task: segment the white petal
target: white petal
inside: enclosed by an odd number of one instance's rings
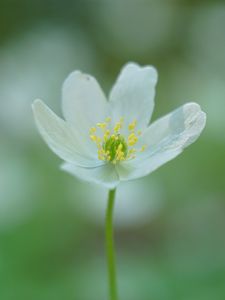
[[[95,166],[100,163],[92,157],[91,154],[85,144],[82,144],[82,140],[79,139],[75,132],[65,121],[60,118],[52,111],[40,100],[36,99],[32,105],[34,115],[36,123],[40,133],[45,141],[54,153],[64,160],[81,166]]]
[[[119,178],[116,172],[115,167],[114,165],[110,164],[105,164],[102,166],[94,168],[87,168],[79,167],[75,165],[68,163],[64,163],[61,167],[61,169],[77,177],[82,180],[92,183],[100,184],[101,185],[110,189],[112,189],[116,187],[119,183]]]
[[[89,139],[89,131],[90,127],[95,126],[99,122],[103,122],[108,112],[108,104],[104,94],[96,80],[91,75],[84,74],[79,71],[75,71],[68,76],[63,85],[62,106],[63,114],[65,118],[69,123],[73,124],[80,133]]]
[[[135,118],[138,122],[138,128],[142,129],[146,127],[149,123],[154,107],[154,103],[155,87],[157,80],[157,72],[155,68],[151,66],[140,67],[139,65],[132,63],[128,63],[122,70],[116,82],[111,91],[109,98],[110,103],[112,110],[112,116],[114,121],[118,121],[122,117],[124,117],[126,124],[131,123]]]
[[[143,139],[148,146],[147,150],[141,154],[134,160],[129,162],[125,162],[119,165],[117,169],[121,180],[125,180],[132,179],[144,176],[150,173],[162,165],[174,158],[183,151],[183,149],[195,141],[199,136],[205,126],[206,120],[206,116],[204,112],[202,112],[200,106],[195,103],[188,103],[173,112],[156,121],[148,128],[144,134]]]

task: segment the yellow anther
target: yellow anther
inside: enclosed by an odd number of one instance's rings
[[[97,127],[98,127],[104,130],[106,128],[107,124],[105,123],[97,123]]]
[[[128,127],[129,131],[133,131],[135,128],[137,124],[137,122],[135,119],[133,122],[128,125]]]
[[[116,160],[119,161],[124,160],[125,159],[123,150],[121,149],[123,149],[123,145],[120,143],[118,146],[117,150],[116,151]]]
[[[111,130],[111,125],[109,128],[109,123],[111,122],[111,118],[107,117],[104,122],[98,123],[93,127],[91,127],[89,132],[90,134],[90,139],[96,144],[97,150],[98,159],[104,161],[114,164],[116,164],[122,161],[129,159],[134,159],[138,153],[145,151],[147,147],[146,145],[142,145],[140,149],[135,149],[134,146],[138,141],[139,137],[143,133],[139,130],[136,130],[137,123],[136,119],[127,126],[130,132],[126,138],[121,131],[123,126],[124,120],[122,117],[117,123],[115,123]]]
[[[137,143],[138,139],[138,137],[134,134],[136,133],[131,133],[128,137],[128,145],[131,146],[135,145]]]
[[[98,158],[101,160],[105,160],[105,152],[101,147],[98,151]]]
[[[139,137],[142,133],[142,131],[140,130],[139,131],[138,129],[137,134]]]
[[[148,145],[143,145],[140,150],[140,152],[144,152],[146,150],[147,146]]]
[[[114,132],[117,133],[121,128],[121,123],[119,122],[117,123],[116,124],[114,128]]]
[[[133,148],[134,149],[130,149],[129,151],[129,155],[133,154],[137,152],[137,150]]]
[[[111,117],[107,117],[105,120],[105,122],[109,123],[110,121],[111,123]]]
[[[104,138],[103,136],[104,140],[105,141],[106,141],[110,135],[110,131],[108,130],[107,129],[104,133]]]
[[[124,119],[122,118],[120,118],[120,121],[116,123],[116,125],[114,127],[114,132],[117,133],[119,132],[123,125],[123,123]]]
[[[90,139],[95,142],[97,142],[97,136],[95,135],[90,135]]]
[[[97,144],[98,148],[99,147],[102,141],[103,140],[99,137],[95,135],[90,135],[90,139]]]
[[[96,128],[95,127],[91,127],[89,132],[91,133],[89,134],[94,134],[96,132]]]
[[[127,155],[128,159],[132,159],[136,157],[136,155],[135,155],[137,151],[137,150],[133,148],[129,150],[128,153],[128,157]]]

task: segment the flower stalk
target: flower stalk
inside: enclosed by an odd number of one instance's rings
[[[114,245],[113,228],[113,217],[114,205],[115,201],[116,189],[114,189],[109,191],[108,198],[107,208],[106,212],[105,227],[106,249],[107,264],[108,272],[109,297],[109,300],[118,300],[117,282],[116,275],[115,251]]]

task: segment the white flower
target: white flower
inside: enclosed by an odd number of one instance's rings
[[[110,93],[108,102],[97,81],[92,76],[76,71],[70,74],[63,84],[62,108],[65,121],[56,115],[40,100],[35,100],[32,106],[37,126],[43,138],[50,148],[61,158],[65,161],[61,168],[83,180],[100,184],[108,188],[115,188],[120,182],[138,178],[149,174],[165,163],[176,157],[185,148],[196,140],[205,126],[206,116],[197,103],[188,103],[179,108],[148,126],[154,107],[155,86],[157,81],[157,71],[151,66],[142,67],[133,63],[128,63],[122,70]]]

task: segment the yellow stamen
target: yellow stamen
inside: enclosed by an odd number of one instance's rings
[[[114,132],[116,133],[121,129],[122,125],[120,122],[117,122],[114,128]]]
[[[128,125],[128,127],[129,131],[133,131],[135,128],[137,124],[137,120],[135,119],[133,122]]]
[[[95,127],[91,127],[89,132],[91,133],[89,134],[94,134],[96,132],[96,128]]]
[[[137,150],[133,148],[129,150],[129,155],[132,154],[136,153],[137,151]]]
[[[105,120],[105,122],[110,123],[111,121],[111,117],[107,117]]]
[[[133,148],[129,150],[128,153],[128,159],[132,159],[136,157],[136,155],[135,155],[137,151],[137,150]]]
[[[108,130],[106,130],[104,134],[104,138],[103,136],[104,140],[105,141],[106,141],[110,135],[110,131]]]
[[[146,150],[147,146],[148,145],[143,145],[140,150],[140,152],[144,152]]]
[[[128,144],[129,146],[133,146],[137,143],[138,139],[138,137],[134,134],[136,133],[131,133],[128,137]]]
[[[142,133],[142,131],[140,130],[139,131],[138,129],[137,134],[139,137]]]
[[[102,142],[102,139],[99,137],[95,135],[90,135],[90,139],[98,145]]]
[[[123,145],[120,143],[117,149],[116,154],[116,159],[119,161],[124,159],[124,152],[122,151]]]
[[[107,124],[105,123],[97,123],[97,127],[98,127],[104,130],[106,128]]]
[[[138,141],[139,136],[143,133],[139,130],[135,130],[137,125],[137,121],[135,120],[128,125],[128,128],[130,132],[126,139],[121,132],[123,125],[124,119],[122,118],[117,122],[116,122],[114,127],[108,126],[111,121],[111,117],[107,117],[104,122],[97,123],[95,127],[91,127],[89,131],[89,135],[91,140],[96,144],[98,157],[99,160],[106,161],[110,163],[115,164],[128,159],[134,159],[138,153],[145,151],[148,146],[144,145],[139,149],[135,149],[134,146]],[[111,127],[114,130],[110,130]]]
[[[97,136],[95,135],[90,135],[90,139],[95,142],[97,141]]]

